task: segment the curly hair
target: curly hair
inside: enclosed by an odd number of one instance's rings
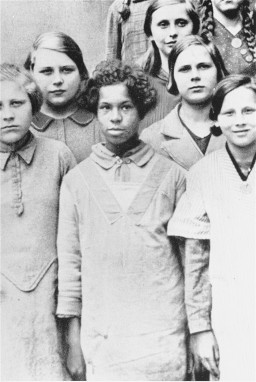
[[[221,111],[224,100],[227,94],[236,89],[240,87],[245,87],[252,90],[256,94],[256,84],[254,79],[250,76],[242,74],[234,74],[228,76],[221,81],[217,86],[214,93],[212,100],[212,105],[210,113],[210,118],[215,121],[216,121]],[[222,134],[220,127],[215,125],[211,129],[212,135],[218,136]]]
[[[30,100],[32,108],[32,115],[36,114],[40,109],[42,105],[43,101],[43,97],[41,92],[30,73],[22,68],[12,64],[6,63],[0,64],[0,81],[10,81],[17,82],[26,92]]]
[[[200,21],[199,16],[196,10],[194,5],[191,0],[152,0],[147,10],[145,18],[144,27],[144,31],[147,37],[152,36],[151,28],[152,20],[152,16],[155,11],[162,7],[167,5],[180,4],[185,4],[188,17],[191,19],[193,26],[192,34],[198,34],[200,27]],[[154,41],[152,41],[152,45],[149,47],[147,52],[138,60],[138,64],[142,67],[145,72],[150,74],[154,76],[158,74],[161,68],[161,59],[160,55],[159,50]]]
[[[157,92],[152,86],[148,77],[140,67],[127,65],[118,60],[101,61],[96,67],[92,77],[89,81],[87,90],[88,104],[88,109],[97,115],[100,88],[106,86],[123,83],[127,86],[128,92],[134,105],[137,109],[141,119],[152,109],[155,107],[157,98]]]
[[[256,51],[255,53],[256,43],[253,21],[250,16],[250,0],[243,0],[243,2],[241,5],[240,11],[242,18],[243,30],[248,48],[253,57],[254,61],[256,60]],[[215,26],[213,14],[213,9],[212,0],[201,0],[201,4],[202,24],[201,35],[208,39],[210,41],[213,39],[214,35]]]
[[[191,46],[201,46],[205,48],[209,54],[217,70],[217,81],[219,81],[225,76],[229,74],[226,69],[219,51],[217,47],[211,42],[204,38],[197,35],[184,36],[180,41],[175,44],[169,56],[169,61],[168,59],[169,67],[169,82],[167,85],[167,89],[170,94],[177,95],[179,94],[178,88],[175,80],[174,71],[175,66],[178,56],[185,50]]]

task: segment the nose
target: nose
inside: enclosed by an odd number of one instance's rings
[[[112,109],[111,114],[111,121],[115,123],[120,122],[122,117],[121,116],[120,110],[116,107]]]
[[[170,33],[168,33],[170,37],[175,38],[177,38],[177,30],[175,25],[173,24],[172,23],[169,27],[169,31],[168,32]]]
[[[196,81],[200,80],[200,76],[199,71],[195,66],[193,69],[192,67],[191,74],[191,79],[192,81]]]
[[[237,126],[244,125],[245,123],[245,119],[243,113],[239,112],[241,113],[237,113],[235,117],[235,125]]]
[[[5,121],[12,121],[14,118],[14,114],[13,109],[9,106],[4,107],[1,111],[2,119]]]
[[[63,79],[62,75],[60,71],[56,71],[54,74],[54,79],[53,81],[54,85],[61,85],[63,83]]]

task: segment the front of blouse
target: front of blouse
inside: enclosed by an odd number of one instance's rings
[[[79,163],[90,155],[92,145],[105,140],[102,135],[99,124],[95,116],[86,110],[80,108],[67,118],[63,119],[55,119],[40,112],[34,116],[31,126],[31,130],[35,136],[55,139],[65,143],[69,148],[75,157],[77,163]]]
[[[3,380],[68,380],[69,376],[63,364],[61,343],[55,318],[56,303],[55,298],[57,278],[57,265],[56,244],[58,209],[59,189],[63,177],[76,163],[72,153],[63,143],[48,139],[36,138],[30,133],[25,145],[12,152],[1,152],[1,276],[1,351],[1,376]]]

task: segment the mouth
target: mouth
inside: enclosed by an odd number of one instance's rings
[[[169,41],[171,42],[167,42],[166,45],[170,47],[173,47],[176,43],[176,41]]]
[[[53,91],[50,91],[51,94],[57,95],[61,95],[66,92],[65,91],[65,90],[57,90]]]
[[[0,128],[2,129],[0,130],[5,130],[14,129],[18,128],[18,125],[8,125]]]
[[[238,135],[242,135],[247,134],[249,130],[247,129],[243,129],[245,130],[234,131],[234,133]]]
[[[202,91],[204,88],[204,86],[192,86],[194,87],[190,87],[189,90],[194,91]]]

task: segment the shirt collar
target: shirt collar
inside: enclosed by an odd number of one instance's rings
[[[138,146],[126,152],[122,158],[114,154],[114,153],[107,149],[104,143],[100,143],[92,146],[92,154],[90,155],[91,159],[102,167],[106,169],[112,168],[115,164],[120,163],[127,163],[134,162],[137,166],[141,167],[148,163],[154,154],[154,150],[143,142],[141,142]]]
[[[26,137],[25,143],[16,149],[6,152],[2,152],[0,153],[1,157],[1,170],[5,170],[8,161],[10,157],[13,153],[17,154],[29,165],[31,164],[34,154],[36,147],[36,140],[34,136],[30,131]]]
[[[66,118],[70,119],[82,126],[86,126],[87,125],[94,119],[94,115],[90,112],[85,109],[83,109],[79,108],[71,115]],[[41,112],[38,112],[33,118],[32,123],[33,124],[31,124],[33,128],[39,131],[45,131],[49,126],[51,122],[55,120],[55,119],[49,116],[48,116]]]

